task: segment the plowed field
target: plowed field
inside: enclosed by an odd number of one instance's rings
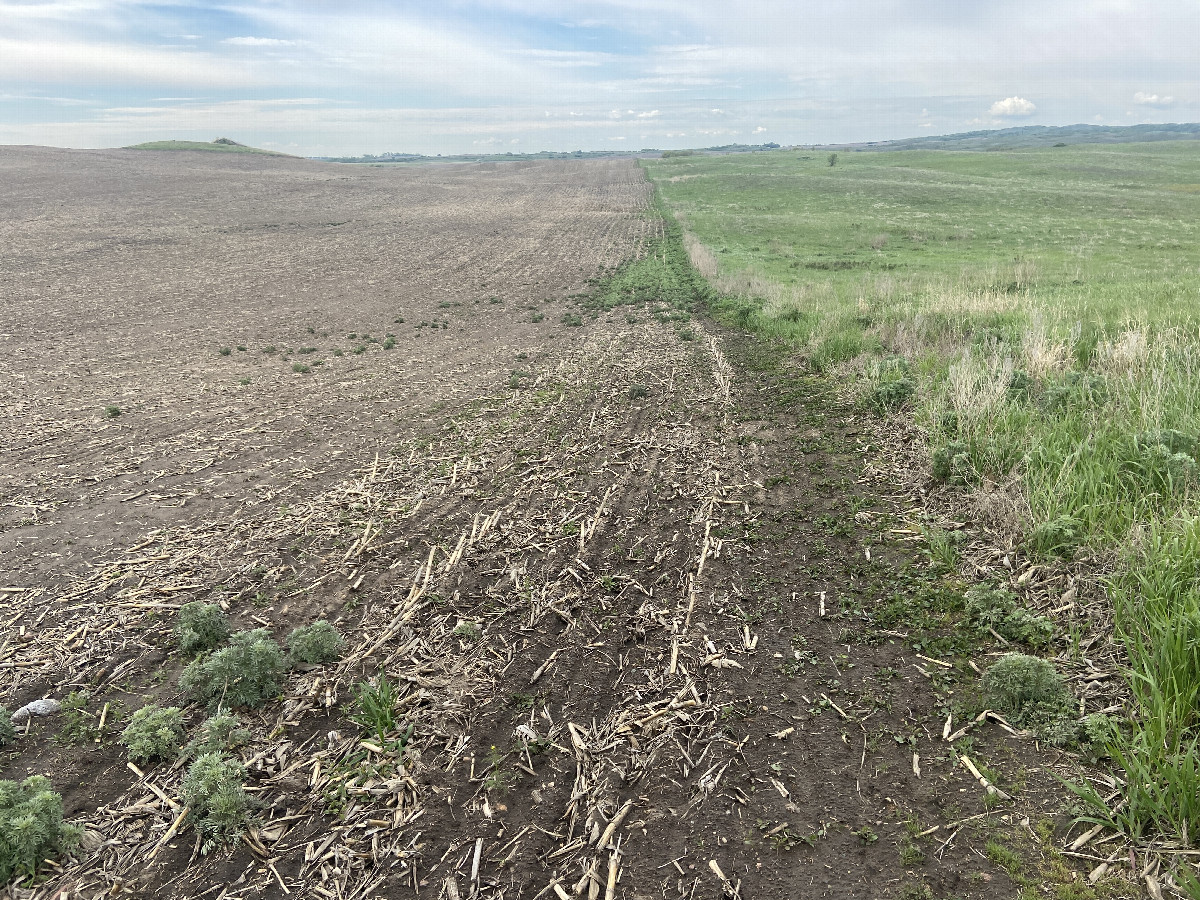
[[[1016,895],[1001,852],[980,852],[992,838],[1040,846],[1039,818],[1058,811],[1050,772],[1062,759],[979,725],[969,749],[1018,801],[997,801],[951,751],[946,709],[975,674],[939,660],[938,583],[909,546],[911,491],[883,475],[892,467],[869,423],[782,355],[701,318],[682,330],[643,314],[601,314],[573,328],[572,302],[661,231],[642,172],[628,161],[361,169],[271,157],[9,148],[0,151],[0,581],[4,605],[0,697],[10,710],[38,697],[75,698],[72,708],[32,721],[0,759],[5,779],[47,773],[85,834],[78,850],[14,890],[22,897],[607,897],[992,897]],[[240,713],[252,736],[237,752],[256,803],[252,825],[234,845],[205,848],[179,797],[185,762],[130,767],[118,737],[131,712],[148,703],[183,705],[192,729],[206,716],[179,694],[175,610],[197,598],[222,605],[236,629],[268,627],[281,642],[294,627],[326,617],[348,638],[340,662],[292,670],[279,697]],[[358,684],[383,678],[396,687],[394,731],[379,736],[350,721]],[[921,622],[878,612],[920,596]],[[1081,880],[1058,860],[1057,881]]]

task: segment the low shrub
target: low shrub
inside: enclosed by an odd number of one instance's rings
[[[32,776],[19,783],[0,779],[0,883],[7,882],[16,875],[33,877],[42,862],[72,848],[78,841],[81,829],[63,822],[63,804],[61,796],[55,792],[49,779],[42,776]]]
[[[287,644],[292,662],[317,665],[332,662],[340,657],[345,641],[336,628],[327,621],[319,620],[310,625],[295,628],[287,638]]]
[[[198,757],[190,766],[182,781],[181,794],[184,803],[191,811],[196,829],[208,846],[229,841],[241,834],[247,823],[252,800],[244,789],[245,769],[240,763],[224,758],[219,753],[207,753]]]
[[[224,613],[219,606],[201,601],[195,601],[183,605],[180,609],[176,628],[180,649],[185,656],[193,656],[206,651],[214,649],[224,643],[229,637],[229,627]]]
[[[135,762],[174,758],[180,750],[184,729],[182,711],[177,707],[163,708],[150,704],[135,712],[121,735],[121,741],[127,748],[130,760]]]
[[[865,398],[868,406],[878,414],[883,415],[897,410],[904,406],[914,396],[916,388],[915,384],[908,376],[876,382],[870,389]]]
[[[278,692],[284,668],[282,652],[265,627],[233,634],[229,645],[207,656],[195,660],[187,666],[180,679],[180,686],[187,695],[214,708],[221,707],[257,706]]]
[[[16,739],[16,733],[11,721],[11,715],[5,707],[0,706],[0,749]]]
[[[965,443],[954,441],[934,451],[931,462],[932,474],[936,480],[952,485],[962,487],[969,486],[979,479],[969,448]]]
[[[1055,745],[1069,744],[1077,740],[1079,727],[1073,698],[1064,681],[1049,661],[1019,653],[1008,653],[987,669],[981,681],[981,688],[992,708],[1009,718],[1014,725],[1033,731],[1043,740]]]
[[[216,714],[203,722],[199,728],[196,736],[183,750],[185,757],[197,758],[206,754],[225,754],[245,744],[250,739],[250,731],[242,726],[239,718],[224,709],[219,709]]]
[[[965,595],[966,609],[973,623],[982,630],[992,629],[1003,638],[1014,643],[1022,643],[1034,648],[1042,648],[1049,644],[1054,632],[1054,625],[1049,619],[1035,614],[1019,605],[1016,596],[1006,589],[993,586],[981,585],[969,589]]]

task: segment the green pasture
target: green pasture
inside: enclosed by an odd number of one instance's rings
[[[1038,557],[1084,560],[1107,586],[1138,712],[1130,721],[1112,723],[1109,752],[1129,782],[1120,807],[1089,794],[1094,814],[1135,836],[1196,845],[1200,835],[1200,561],[1200,456],[1200,141],[1072,146],[1000,152],[840,152],[832,166],[828,152],[798,151],[674,158],[644,163],[664,202],[684,224],[691,260],[719,292],[718,315],[760,334],[789,342],[815,367],[856,383],[865,409],[914,419],[926,431],[931,474],[961,492],[964,508]],[[1070,629],[1064,626],[1062,649],[1071,650]]]

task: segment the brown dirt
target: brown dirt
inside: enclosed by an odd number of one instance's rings
[[[205,854],[186,820],[168,842],[183,766],[164,764],[130,772],[113,729],[81,745],[53,738],[63,719],[38,720],[4,758],[4,778],[48,772],[86,833],[83,847],[31,895],[195,897],[1006,897],[1017,890],[982,849],[990,836],[1039,843],[1029,821],[1058,811],[1049,773],[1059,758],[980,727],[971,752],[1025,783],[1017,804],[992,805],[941,738],[946,706],[974,677],[916,654],[907,631],[873,629],[870,611],[913,571],[914,553],[894,540],[909,504],[865,473],[875,462],[868,428],[822,386],[709,322],[694,322],[694,341],[649,317],[604,316],[583,328],[560,325],[566,298],[633,253],[656,228],[641,172],[623,161],[374,169],[252,156],[11,148],[0,151],[4,254],[0,262],[0,373],[4,400],[0,470],[0,587],[11,587],[0,666],[4,705],[87,689],[91,726],[106,702],[116,720],[146,702],[179,702],[172,610],[192,598],[222,602],[237,627],[268,626],[277,636],[324,615],[349,637],[341,663],[290,674],[281,698],[244,715],[255,736],[241,754],[261,808],[244,842]],[[381,672],[400,687],[406,746],[380,745],[347,719],[356,684]]]

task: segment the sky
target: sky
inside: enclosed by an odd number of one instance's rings
[[[734,143],[810,144],[877,140],[1034,124],[1189,122],[1200,121],[1200,0],[654,0],[411,0],[268,0],[208,3],[135,0],[0,0],[0,143],[86,148],[111,147],[158,139],[212,140],[219,137],[308,157],[403,152],[432,154],[701,147]]]

